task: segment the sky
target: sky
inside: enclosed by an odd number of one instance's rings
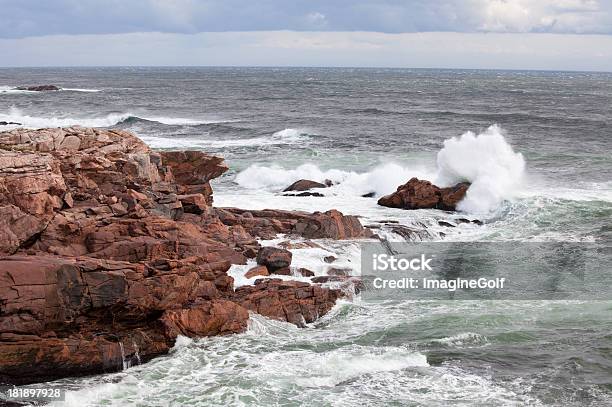
[[[612,0],[0,0],[0,66],[70,66],[181,65],[234,66],[341,66],[435,68],[478,68],[612,71]]]

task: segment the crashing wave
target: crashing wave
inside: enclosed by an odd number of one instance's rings
[[[31,128],[64,127],[77,125],[87,127],[106,127],[126,123],[131,123],[141,121],[155,122],[168,125],[178,125],[193,126],[205,124],[211,124],[227,122],[223,120],[204,120],[187,118],[156,116],[139,116],[130,112],[120,113],[111,113],[104,116],[96,117],[44,117],[28,115],[21,110],[15,107],[11,107],[6,114],[0,113],[0,121],[15,122],[22,123],[22,127]]]
[[[374,196],[378,197],[394,192],[398,186],[403,184],[413,177],[421,179],[432,180],[439,186],[449,186],[466,181],[472,184],[465,198],[459,205],[458,210],[473,213],[485,213],[493,211],[504,201],[511,199],[517,195],[521,188],[525,170],[525,161],[521,154],[515,152],[505,139],[501,128],[495,124],[479,135],[470,132],[447,140],[437,156],[437,170],[420,167],[409,167],[394,163],[382,164],[364,173],[334,169],[323,170],[313,163],[304,164],[292,169],[276,166],[252,165],[238,174],[235,179],[235,183],[247,188],[262,189],[277,192],[298,180],[305,179],[321,182],[329,179],[336,185],[319,191],[326,195],[345,194],[359,196],[373,192]]]

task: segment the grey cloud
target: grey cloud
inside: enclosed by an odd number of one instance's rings
[[[392,33],[438,31],[473,32],[524,32],[589,33],[612,34],[612,1],[608,0],[335,0],[67,0],[0,0],[0,37],[5,38],[52,35],[103,34],[141,32],[194,33],[201,32],[294,30],[299,31],[366,31]]]

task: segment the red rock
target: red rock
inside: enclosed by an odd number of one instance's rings
[[[74,127],[36,130],[21,129],[0,133],[0,257],[0,303],[0,383],[26,383],[121,370],[125,362],[145,361],[169,351],[177,335],[202,336],[243,332],[250,310],[302,326],[327,312],[342,293],[302,282],[258,282],[255,287],[233,290],[233,279],[226,273],[232,264],[246,264],[246,258],[260,253],[273,272],[290,274],[291,253],[284,250],[263,257],[268,247],[261,250],[256,238],[284,233],[331,238],[359,238],[368,235],[357,219],[333,211],[313,214],[284,211],[251,211],[211,208],[212,190],[208,181],[228,170],[222,159],[197,152],[156,153],[136,137],[125,131]]]
[[[456,206],[464,197],[466,192],[469,187],[470,183],[461,183],[449,188],[439,188],[428,181],[412,178],[406,184],[399,186],[395,192],[379,199],[378,204],[382,206],[405,209],[432,209],[455,210]]]
[[[292,253],[285,249],[277,248],[268,246],[266,247],[262,247],[258,252],[256,260],[258,265],[266,266],[269,271],[273,273],[277,270],[289,267],[291,263],[292,257]]]
[[[170,168],[182,194],[188,194],[199,193],[204,195],[208,203],[212,205],[212,189],[210,186],[209,181],[221,175],[229,169],[221,157],[212,156],[199,151],[173,151],[173,152],[160,152],[163,164]]]
[[[251,278],[257,276],[267,276],[270,274],[266,266],[257,266],[250,269],[245,273],[245,277],[247,278]]]
[[[340,211],[332,210],[323,213],[317,212],[310,214],[305,212],[274,210],[246,210],[235,208],[216,208],[216,212],[223,223],[229,226],[240,224],[252,235],[268,240],[276,237],[280,233],[305,237],[309,239],[327,238],[334,239],[353,239],[368,238],[373,236],[371,230],[363,227],[356,216],[344,215]]]
[[[264,280],[257,280],[255,286],[244,286],[237,289],[233,300],[252,311],[274,319],[293,323],[299,326],[303,326],[307,323],[313,322],[319,317],[325,314],[334,306],[335,302],[342,294],[340,290],[328,289],[296,281],[284,281],[277,279],[266,279]]]

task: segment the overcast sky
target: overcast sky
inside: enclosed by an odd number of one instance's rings
[[[133,65],[362,66],[535,69],[598,70],[612,71],[612,0],[0,0],[0,66]]]

